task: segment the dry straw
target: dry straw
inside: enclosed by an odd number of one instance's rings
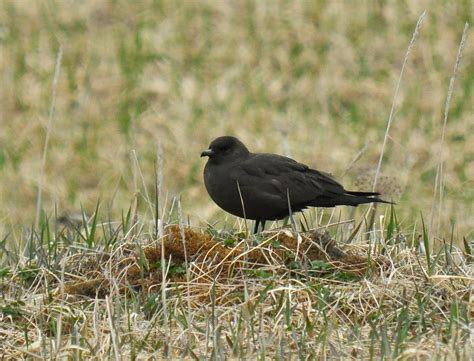
[[[408,58],[414,45],[419,32],[426,13],[425,10],[419,17],[413,33],[412,38],[407,49],[398,80],[396,86],[391,108],[388,119],[386,129],[379,159],[377,167],[373,184],[373,191],[375,191],[377,184],[377,182],[381,168],[385,149],[387,141],[389,137],[389,131],[392,123],[398,97],[398,95],[405,68],[408,61]]]
[[[429,225],[429,236],[431,240],[432,230],[435,216],[436,200],[437,193],[439,192],[438,217],[438,227],[437,232],[438,234],[441,221],[441,216],[443,208],[443,201],[445,181],[444,176],[444,162],[443,149],[445,142],[445,136],[450,104],[453,92],[455,80],[457,75],[460,62],[462,57],[467,35],[467,31],[470,25],[466,22],[464,28],[461,38],[452,75],[450,79],[445,105],[442,131],[438,149],[438,156],[439,162],[437,168],[432,200],[430,224]]]
[[[42,156],[41,167],[39,174],[36,209],[35,224],[36,228],[38,228],[40,218],[40,214],[42,205],[42,194],[44,178],[45,167],[46,163],[50,134],[52,130],[53,121],[55,116],[56,105],[57,91],[57,87],[59,79],[63,53],[62,46],[60,46],[56,58],[55,69],[52,86],[52,93],[47,126],[45,140],[43,148]]]

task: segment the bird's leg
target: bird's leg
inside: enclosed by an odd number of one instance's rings
[[[258,220],[255,220],[255,224],[253,234],[257,234],[258,230],[258,225],[259,227],[260,220],[256,219]]]
[[[256,234],[258,233],[259,225],[260,223],[261,225],[261,231],[263,232],[265,228],[265,225],[266,221],[264,220],[256,220],[255,223],[254,229],[253,233]]]

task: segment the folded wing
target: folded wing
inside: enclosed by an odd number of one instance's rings
[[[329,174],[312,169],[307,166],[289,158],[277,155],[265,153],[261,154],[254,154],[241,164],[234,176],[238,180],[243,194],[265,207],[271,207],[284,213],[288,211],[288,197],[293,212],[301,210],[309,206],[324,207],[332,207],[338,205],[356,205],[364,203],[383,201],[374,197],[379,193],[367,192],[355,192],[347,191]]]

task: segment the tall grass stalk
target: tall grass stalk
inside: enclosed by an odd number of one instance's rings
[[[246,235],[249,235],[249,233],[247,225],[247,219],[246,215],[244,202],[241,191],[240,186],[238,180],[236,182],[239,193],[239,195],[241,202],[244,218],[244,222]]]
[[[192,330],[191,327],[192,314],[191,299],[191,290],[190,286],[192,282],[186,244],[186,238],[184,229],[182,208],[181,204],[181,200],[179,196],[178,203],[178,223],[180,231],[181,238],[183,245],[185,266],[186,272],[186,284],[187,292],[186,296],[187,306],[186,321],[187,319],[187,335],[186,339],[187,347],[185,348],[190,349],[190,335]]]
[[[112,340],[112,344],[114,352],[114,357],[116,361],[120,361],[121,359],[121,354],[119,346],[119,339],[116,327],[114,320],[114,316],[112,308],[112,303],[110,297],[107,295],[105,299],[107,315],[108,317],[108,321],[110,329],[110,332]]]
[[[62,46],[60,46],[57,54],[54,74],[52,86],[52,93],[47,126],[45,140],[43,148],[42,156],[41,167],[39,174],[38,188],[37,193],[37,199],[35,221],[35,228],[38,228],[40,215],[42,204],[42,194],[46,161],[50,135],[55,114],[56,104],[57,90],[57,86],[59,79],[63,53]]]
[[[155,230],[160,244],[161,252],[161,271],[162,275],[161,292],[161,297],[163,312],[163,332],[165,340],[164,341],[166,345],[169,345],[171,340],[170,333],[170,327],[169,323],[170,313],[168,306],[168,301],[166,292],[168,283],[167,276],[171,259],[169,261],[167,266],[165,255],[165,249],[163,221],[164,221],[165,208],[162,209],[161,215],[162,219],[159,218],[159,204],[162,200],[163,174],[163,157],[160,142],[157,149],[157,165],[155,171],[155,187],[156,205],[155,203],[156,211]],[[166,358],[169,359],[171,352],[171,347],[166,347]]]
[[[375,175],[373,186],[373,192],[376,189],[377,181],[380,171],[383,159],[385,149],[386,145],[389,135],[389,131],[392,123],[397,101],[400,87],[406,65],[410,54],[422,25],[426,11],[423,11],[418,20],[413,33],[412,38],[407,49],[400,73],[397,83],[388,120],[380,155]]]
[[[439,190],[438,219],[438,234],[440,225],[441,213],[443,211],[442,202],[443,204],[444,188],[445,184],[444,179],[444,165],[443,148],[445,141],[445,136],[450,104],[453,92],[455,80],[458,72],[459,65],[461,60],[469,26],[470,25],[466,22],[463,31],[454,66],[453,73],[450,79],[445,105],[442,131],[438,149],[438,155],[439,161],[437,169],[433,193],[430,222],[428,234],[431,239],[436,203],[437,194]]]
[[[162,237],[163,233],[163,222],[161,218],[165,213],[165,204],[163,205],[161,204],[163,199],[162,195],[163,181],[163,157],[161,143],[158,143],[156,152],[155,173],[155,224],[154,235],[155,239]]]
[[[140,178],[142,184],[144,197],[151,214],[152,215],[154,214],[153,205],[149,196],[145,180],[140,165],[136,152],[133,148],[132,153],[133,159],[135,166],[135,168]]]

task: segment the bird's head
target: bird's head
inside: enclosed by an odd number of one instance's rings
[[[209,157],[209,161],[213,163],[219,163],[223,161],[231,161],[243,158],[247,156],[249,152],[245,145],[239,140],[235,137],[229,136],[223,136],[215,139],[210,143],[209,148],[202,152],[200,157]]]

